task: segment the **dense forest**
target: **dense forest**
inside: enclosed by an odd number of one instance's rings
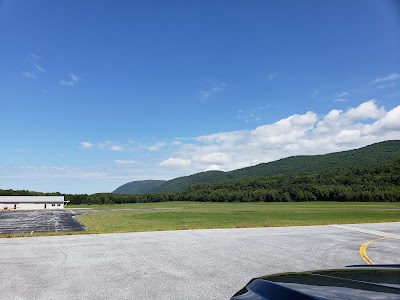
[[[153,190],[164,183],[165,183],[165,180],[144,180],[140,181],[135,181],[127,183],[119,187],[111,193],[116,194],[144,194],[153,192]]]
[[[313,201],[400,201],[400,158],[392,162],[378,166],[359,166],[309,173],[285,174],[270,176],[257,176],[211,183],[193,185],[181,192],[167,193],[135,194],[137,195],[103,193],[90,195],[82,194],[74,195],[68,194],[64,197],[73,204],[99,204],[147,202],[182,201],[244,202],[257,201],[272,202]],[[61,195],[58,193],[49,194],[26,191],[0,190],[0,195]]]

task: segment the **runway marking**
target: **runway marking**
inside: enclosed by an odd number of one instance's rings
[[[380,231],[374,230],[370,230],[362,228],[357,227],[353,225],[341,225],[337,224],[335,225],[331,225],[329,226],[339,228],[351,231],[380,236],[379,238],[373,239],[368,241],[361,245],[359,252],[361,257],[367,264],[371,265],[375,264],[368,256],[366,252],[368,246],[372,243],[378,241],[389,239],[400,239],[400,235],[398,234]]]
[[[329,226],[347,230],[357,232],[369,234],[384,237],[388,237],[396,239],[400,239],[400,235],[398,234],[387,232],[380,231],[374,230],[370,230],[353,226],[351,225],[331,225]]]
[[[361,257],[367,264],[371,265],[375,264],[368,256],[366,252],[368,246],[374,242],[376,241],[388,239],[392,238],[388,236],[387,236],[383,236],[385,237],[382,237],[370,240],[361,245],[359,252]]]

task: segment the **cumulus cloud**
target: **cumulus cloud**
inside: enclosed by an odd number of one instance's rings
[[[383,107],[379,108],[377,106],[374,100],[370,100],[368,101],[363,103],[357,107],[355,108],[350,108],[344,115],[352,120],[358,120],[377,119],[383,117],[386,113]]]
[[[381,118],[375,122],[371,124],[368,124],[362,128],[362,133],[365,135],[375,136],[379,136],[380,134],[384,134],[389,132],[398,133],[400,132],[400,106],[398,106],[388,112]],[[397,137],[397,139],[400,139],[400,137]]]
[[[231,156],[228,154],[220,152],[214,152],[216,153],[198,154],[197,154],[193,156],[193,160],[206,163],[215,164],[226,164],[231,162]]]
[[[207,171],[223,171],[223,167],[221,165],[213,164],[211,165],[210,165],[204,170]]]
[[[313,128],[315,123],[317,119],[317,115],[312,112],[307,112],[306,114],[302,115],[297,114],[281,120],[275,123],[266,125],[260,126],[249,132],[249,145],[259,146],[264,147],[270,147],[270,145],[273,145],[285,143],[287,144],[294,143],[299,139],[304,137],[308,131]]]
[[[364,146],[376,142],[393,139],[400,139],[400,105],[388,111],[382,106],[378,106],[375,100],[369,100],[355,107],[350,107],[345,110],[334,109],[319,117],[315,112],[310,111],[303,114],[296,114],[269,124],[265,124],[250,130],[223,132],[195,137],[190,141],[185,141],[175,149],[173,158],[163,161],[162,165],[176,166],[189,165],[191,170],[195,171],[214,170],[230,170],[257,164],[295,155],[321,154],[351,149]]]
[[[177,167],[175,166],[181,167],[188,166],[192,163],[191,162],[189,159],[173,158],[168,158],[168,159],[161,162],[160,165],[160,166],[164,166],[169,167],[167,166],[172,166]]]
[[[54,166],[14,165],[0,166],[0,179],[14,179],[18,182],[36,180],[40,185],[45,180],[52,182],[56,180],[72,180],[101,181],[109,184],[114,182],[114,188],[122,184],[133,180],[156,179],[169,179],[208,170],[219,170],[226,171],[272,161],[286,157],[297,155],[321,154],[347,150],[386,140],[400,140],[400,105],[387,110],[372,99],[359,105],[345,109],[333,109],[320,116],[312,111],[296,114],[271,123],[245,130],[215,133],[191,138],[180,139],[173,143],[175,147],[166,149],[171,152],[165,158],[139,156],[140,160],[133,157],[127,160],[115,158],[109,165]],[[110,141],[100,142],[82,141],[80,145],[81,149],[88,151],[99,150],[110,151],[118,145],[129,152],[131,143],[119,144]],[[120,155],[120,152],[112,152],[108,155]]]

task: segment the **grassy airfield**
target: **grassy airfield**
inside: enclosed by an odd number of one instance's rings
[[[100,205],[69,205],[67,209],[82,209],[99,210],[95,212],[77,216],[77,219],[89,229],[89,233],[103,233],[174,230],[217,228],[273,227],[280,226],[315,225],[364,223],[400,221],[400,202],[389,203],[377,202],[360,203],[316,202],[286,203],[266,203],[262,202],[234,203],[186,202],[162,202],[160,203],[147,203]]]

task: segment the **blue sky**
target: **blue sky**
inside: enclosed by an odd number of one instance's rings
[[[383,140],[400,138],[400,4],[394,1],[130,1],[36,1],[2,0],[0,7],[0,188],[73,193],[109,192],[125,182],[148,179],[168,179],[206,170],[229,170],[300,154],[315,154],[352,149]]]

